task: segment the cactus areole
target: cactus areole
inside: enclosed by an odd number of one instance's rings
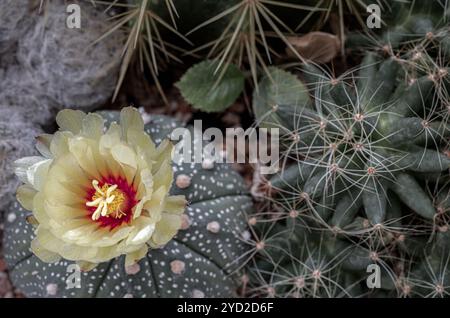
[[[18,202],[11,205],[5,230],[5,256],[9,266],[13,282],[26,296],[75,297],[195,297],[202,295],[207,297],[234,296],[236,288],[234,278],[231,274],[238,265],[236,261],[246,250],[246,245],[240,237],[245,230],[245,214],[251,211],[252,205],[239,176],[227,165],[215,165],[213,169],[203,169],[201,164],[172,163],[172,144],[167,137],[180,124],[167,117],[154,117],[146,126],[137,109],[126,107],[119,114],[115,112],[91,114],[70,110],[61,111],[56,118],[60,130],[52,135],[42,135],[37,138],[37,147],[42,156],[22,158],[16,162],[16,174],[24,183],[17,191]],[[180,187],[174,182],[180,174],[192,180],[187,187]],[[222,188],[218,180],[228,185]],[[216,225],[213,232],[210,224]]]

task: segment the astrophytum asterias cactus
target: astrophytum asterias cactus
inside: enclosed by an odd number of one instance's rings
[[[250,198],[246,194],[239,176],[227,165],[217,164],[204,170],[200,164],[187,163],[170,165],[171,147],[167,137],[180,124],[167,117],[153,117],[145,127],[141,117],[135,109],[125,108],[119,117],[117,113],[86,114],[76,111],[63,111],[56,117],[61,130],[52,135],[49,148],[40,143],[38,147],[48,159],[36,161],[25,170],[24,161],[19,161],[19,174],[28,184],[18,190],[18,199],[26,208],[33,210],[32,215],[16,203],[10,208],[5,229],[5,254],[14,284],[28,296],[85,297],[166,297],[233,296],[236,288],[233,273],[237,267],[236,259],[247,249],[240,236],[245,230],[245,215],[252,207]],[[68,268],[75,260],[90,269],[90,264],[101,263],[91,270],[80,274],[79,289],[68,286]],[[109,128],[103,132],[103,119],[110,123]],[[54,261],[61,255],[61,260],[48,264],[39,260]],[[51,136],[41,136],[40,141],[48,141]],[[33,238],[32,249],[39,258],[28,249]],[[189,204],[184,213],[186,200]]]

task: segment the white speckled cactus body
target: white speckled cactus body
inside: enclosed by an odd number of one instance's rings
[[[200,164],[184,164],[174,165],[175,179],[170,194],[184,195],[189,203],[185,213],[180,232],[161,249],[150,249],[145,257],[136,264],[126,267],[124,257],[120,257],[99,265],[91,271],[81,273],[80,288],[69,288],[66,281],[73,272],[67,269],[72,262],[62,260],[57,263],[49,264],[41,262],[29,249],[31,240],[34,236],[32,226],[26,222],[26,216],[30,214],[17,203],[12,204],[6,216],[4,241],[6,258],[13,282],[26,296],[35,297],[232,297],[236,295],[236,283],[234,273],[239,265],[236,260],[246,251],[246,245],[242,238],[242,234],[246,229],[245,215],[252,211],[252,202],[245,189],[241,178],[229,165],[221,164],[205,167]],[[161,116],[152,116],[145,129],[157,144],[167,137],[173,129],[181,125],[175,120]],[[101,114],[109,121],[116,121],[119,113],[111,112]]]

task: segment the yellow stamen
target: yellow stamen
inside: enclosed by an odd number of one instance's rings
[[[119,189],[117,185],[104,184],[100,189],[98,180],[92,180],[92,186],[96,191],[89,202],[86,203],[86,206],[91,207],[97,207],[97,208],[92,215],[92,220],[96,221],[101,217],[99,216],[107,217],[111,216],[117,219],[119,219],[126,214],[121,209],[124,202],[126,198],[124,193]]]

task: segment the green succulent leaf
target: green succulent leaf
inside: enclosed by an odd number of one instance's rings
[[[207,112],[219,112],[224,110],[235,102],[244,89],[245,78],[241,71],[233,64],[228,65],[224,73],[220,70],[216,72],[218,62],[207,60],[193,66],[187,71],[176,85],[180,90],[184,98],[197,109]]]

